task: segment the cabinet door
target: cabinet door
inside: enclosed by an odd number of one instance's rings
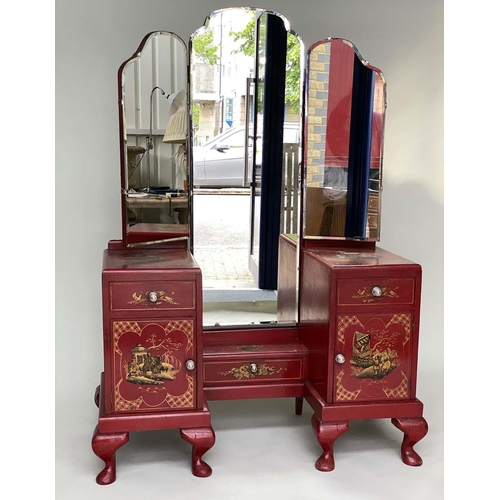
[[[180,319],[176,320],[158,321],[153,320],[145,321],[123,320],[111,322],[112,342],[112,399],[114,412],[149,412],[171,410],[193,409],[196,404],[195,372],[186,369],[186,360],[195,360],[195,324],[193,319]]]
[[[337,315],[337,327],[334,345],[334,368],[333,401],[337,403],[397,400],[408,399],[410,395],[412,351],[413,317],[412,313],[394,314],[376,314]]]

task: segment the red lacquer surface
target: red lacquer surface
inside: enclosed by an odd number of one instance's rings
[[[179,320],[151,322],[145,321],[112,321],[113,347],[113,408],[115,412],[158,411],[172,409],[193,409],[196,405],[195,378],[193,373],[186,371],[185,360],[194,358],[194,320]]]
[[[303,364],[302,359],[293,359],[289,360],[277,359],[266,359],[257,361],[250,357],[249,358],[230,361],[212,362],[204,362],[204,381],[210,384],[223,383],[225,384],[239,382],[254,383],[267,382],[271,380],[301,380],[303,371]],[[255,374],[250,370],[254,366]]]
[[[334,402],[353,402],[410,399],[412,327],[412,314],[408,313],[393,314],[367,315],[368,314],[342,315],[337,316],[337,335],[335,345],[335,355],[342,355],[345,359],[344,363],[334,362]]]
[[[394,305],[403,304],[413,304],[414,300],[415,279],[411,278],[389,278],[385,276],[376,277],[352,279],[339,279],[337,290],[337,305],[367,305],[376,306],[382,304]],[[377,296],[372,293],[374,288],[380,289],[381,296]]]
[[[196,302],[196,287],[194,281],[172,281],[164,281],[112,282],[109,287],[111,311],[146,311],[162,309],[179,311],[194,310]],[[150,293],[156,294],[154,302],[150,300]]]

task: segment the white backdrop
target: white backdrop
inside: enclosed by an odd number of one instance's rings
[[[272,492],[273,498],[330,499],[336,490],[346,498],[383,498],[391,491],[391,498],[442,498],[443,462],[443,5],[438,0],[310,0],[306,2],[271,0],[256,6],[277,10],[288,18],[292,27],[303,39],[306,47],[325,37],[343,37],[353,42],[366,60],[383,71],[388,83],[381,246],[423,265],[423,285],[418,390],[430,428],[429,434],[418,446],[425,464],[417,469],[404,466],[397,455],[401,433],[382,422],[356,422],[336,446],[337,470],[327,475],[314,470],[314,462],[320,452],[309,425],[310,411],[300,418],[293,416],[292,401],[219,402],[211,404],[218,443],[205,457],[215,470],[211,479],[200,480],[189,475],[189,449],[174,432],[138,434],[118,453],[118,481],[111,487],[97,487],[94,479],[102,463],[91,451],[90,442],[97,415],[92,396],[102,370],[101,261],[108,240],[121,237],[117,81],[118,68],[135,50],[145,34],[156,29],[174,31],[186,41],[212,10],[241,4],[223,0],[144,0],[59,0],[56,7],[56,488],[59,499],[127,498],[146,492],[161,492],[171,498],[187,498],[199,493],[208,498],[248,498]],[[405,493],[398,497],[396,491],[404,485]]]

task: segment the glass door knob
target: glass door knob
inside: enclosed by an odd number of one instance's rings
[[[337,363],[342,364],[345,362],[345,357],[341,354],[340,353],[336,355],[335,360]]]

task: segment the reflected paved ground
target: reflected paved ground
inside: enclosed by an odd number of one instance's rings
[[[206,190],[195,193],[193,202],[194,218],[194,255],[203,272],[203,278],[204,288],[217,288],[221,289],[240,288],[254,288],[255,284],[248,268],[249,238],[250,204],[249,190],[229,191],[225,190],[215,191]]]

